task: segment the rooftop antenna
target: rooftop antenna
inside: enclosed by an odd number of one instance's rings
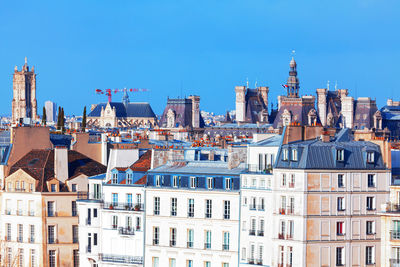
[[[247,88],[249,88],[249,81],[247,76],[246,81],[247,79],[246,85],[247,83]]]
[[[256,78],[255,87],[256,89],[257,87],[257,80]]]
[[[294,49],[293,49],[291,53],[292,55],[292,57],[294,57],[296,52]]]
[[[337,81],[335,81],[335,91],[337,91]]]
[[[329,92],[330,86],[330,81],[328,79],[327,84],[327,88]]]
[[[25,57],[25,65],[27,65],[27,57]]]

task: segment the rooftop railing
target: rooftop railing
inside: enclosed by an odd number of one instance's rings
[[[272,166],[261,166],[257,164],[246,164],[246,170],[249,172],[258,173],[271,174],[272,172]]]
[[[99,254],[100,258],[101,261],[106,262],[116,263],[129,264],[133,264],[131,265],[138,264],[143,264],[143,257],[139,256],[128,256],[124,255],[106,254]]]
[[[106,209],[124,210],[133,211],[143,211],[144,209],[144,204],[140,203],[133,203],[115,202],[104,202],[103,204],[103,208]]]

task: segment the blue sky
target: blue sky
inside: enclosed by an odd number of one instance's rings
[[[27,55],[29,64],[35,66],[37,73],[37,96],[40,114],[45,100],[51,100],[63,106],[66,114],[82,114],[83,106],[106,101],[104,96],[95,94],[95,88],[148,88],[150,92],[131,94],[131,101],[149,101],[156,113],[162,113],[168,98],[196,94],[201,95],[201,109],[222,114],[229,109],[234,109],[234,85],[245,85],[247,77],[251,86],[256,82],[270,87],[270,102],[276,103],[278,95],[284,93],[281,85],[287,78],[291,51],[295,49],[301,88],[300,94],[315,94],[316,88],[326,87],[328,79],[332,85],[337,81],[339,88],[348,88],[352,97],[369,96],[377,99],[379,106],[383,105],[388,97],[400,98],[397,94],[400,68],[400,17],[400,0],[306,0],[250,0],[154,1],[122,0],[14,1],[0,0],[0,89],[2,93],[0,100],[0,114],[10,114],[12,95],[12,74],[15,65],[22,66]],[[113,98],[119,101],[122,95],[117,93]]]

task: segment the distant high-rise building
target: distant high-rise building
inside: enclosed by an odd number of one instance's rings
[[[56,121],[57,111],[57,104],[51,101],[46,101],[45,104],[46,114],[46,118],[48,122],[54,122]]]
[[[16,65],[14,70],[13,79],[13,89],[12,112],[12,121],[15,122],[22,118],[30,118],[34,120],[38,120],[37,112],[36,89],[36,75],[34,71],[34,66],[30,71],[27,62],[27,58],[25,58],[25,63],[21,71],[18,71],[18,67]]]

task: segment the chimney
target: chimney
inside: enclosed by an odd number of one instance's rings
[[[67,147],[60,146],[56,146],[54,150],[54,164],[55,178],[64,183],[68,178],[68,151]]]
[[[321,141],[326,143],[329,142],[330,142],[330,136],[328,131],[323,131],[321,135]]]
[[[210,161],[214,161],[215,153],[215,151],[214,150],[210,150],[208,160]]]

